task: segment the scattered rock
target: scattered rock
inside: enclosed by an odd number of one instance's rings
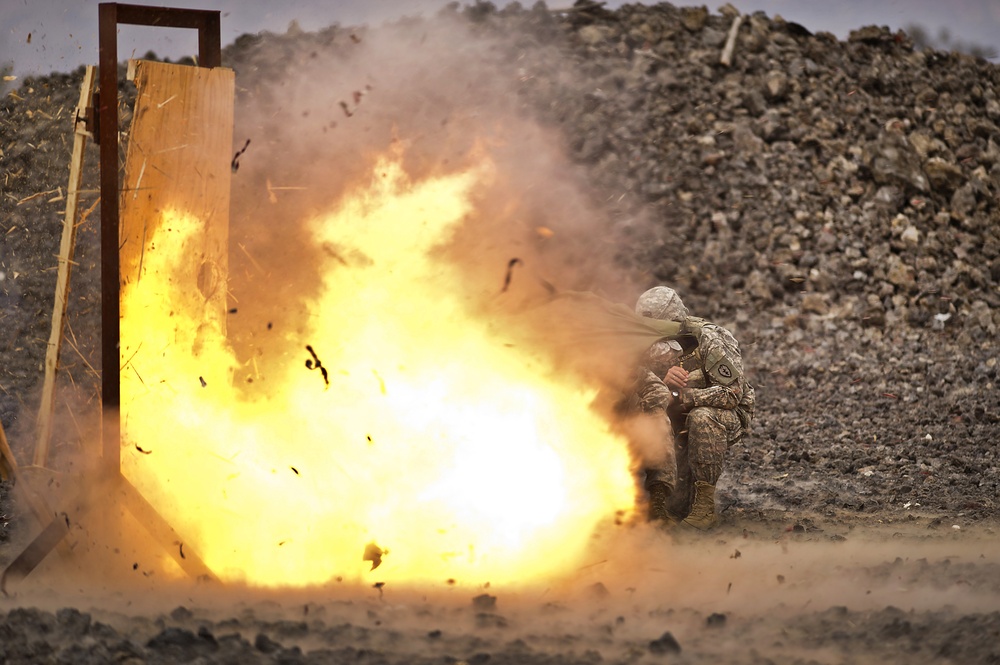
[[[495,609],[497,604],[497,599],[495,596],[488,594],[482,594],[474,597],[472,600],[472,606],[478,610],[487,611],[491,611]]]
[[[673,654],[677,654],[681,653],[681,646],[670,632],[665,632],[657,639],[650,642],[649,647],[650,652],[657,655]]]

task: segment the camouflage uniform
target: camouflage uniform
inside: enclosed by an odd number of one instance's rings
[[[657,287],[640,296],[636,309],[638,314],[652,318],[680,321],[680,332],[674,339],[658,341],[650,348],[639,371],[635,390],[639,408],[646,413],[663,413],[670,421],[675,434],[673,442],[665,442],[666,452],[665,462],[646,470],[646,487],[651,496],[651,516],[669,523],[683,519],[690,527],[707,528],[715,524],[714,503],[714,488],[721,474],[727,449],[742,439],[752,421],[756,394],[745,378],[739,343],[728,330],[705,320],[687,315],[687,311],[674,292],[666,287]],[[687,386],[677,394],[662,380],[671,366],[679,366],[688,371]]]

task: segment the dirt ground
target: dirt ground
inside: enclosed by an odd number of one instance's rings
[[[132,573],[94,585],[85,568],[50,562],[20,585],[15,596],[0,600],[0,655],[6,663],[190,662],[375,663],[761,663],[997,663],[1000,655],[1000,558],[995,527],[956,528],[916,514],[896,525],[856,519],[797,522],[777,516],[763,519],[729,519],[714,533],[665,535],[647,526],[623,527],[612,538],[595,540],[594,561],[545,587],[517,589],[444,587],[439,589],[353,588],[338,585],[306,591],[273,593],[186,583],[159,586]]]

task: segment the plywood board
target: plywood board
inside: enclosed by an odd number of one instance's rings
[[[134,62],[137,97],[129,135],[124,178],[120,202],[120,276],[122,289],[140,287],[153,262],[146,260],[151,252],[174,250],[179,242],[186,261],[172,278],[193,286],[204,300],[206,316],[223,316],[225,312],[234,99],[234,72],[226,68],[202,68],[145,61]],[[178,217],[198,219],[204,226],[200,234],[181,238],[172,220]],[[122,340],[122,358],[129,354],[126,344],[134,341]]]
[[[137,60],[129,65],[138,92],[127,140],[125,171],[120,200],[119,270],[121,291],[120,354],[122,445],[141,450],[143,431],[168,431],[186,414],[173,412],[172,397],[205,379],[183,369],[198,359],[206,338],[223,345],[227,307],[228,237],[234,105],[234,72],[224,68],[201,68]],[[168,505],[151,506],[126,474],[121,483],[129,510],[190,574],[200,577],[212,575],[193,551],[184,550],[179,536],[160,514],[176,516],[176,508]]]

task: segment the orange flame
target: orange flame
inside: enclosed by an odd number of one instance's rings
[[[626,444],[590,407],[597,390],[558,377],[543,355],[523,350],[467,305],[463,269],[434,255],[474,211],[469,198],[474,189],[490,182],[493,166],[485,160],[463,172],[411,183],[396,160],[378,163],[370,187],[309,222],[316,242],[336,245],[340,259],[331,258],[304,329],[272,333],[276,343],[267,352],[288,354],[280,375],[255,376],[252,362],[245,368],[258,385],[267,384],[266,396],[236,389],[233,378],[241,366],[225,337],[224,312],[213,312],[193,284],[181,277],[190,259],[171,249],[203,231],[203,222],[168,210],[163,224],[174,236],[154,238],[157,251],[147,253],[141,288],[129,284],[123,292],[123,356],[122,387],[123,471],[222,579],[264,586],[301,586],[342,581],[480,585],[540,582],[584,564],[595,527],[632,508],[634,490]]]

